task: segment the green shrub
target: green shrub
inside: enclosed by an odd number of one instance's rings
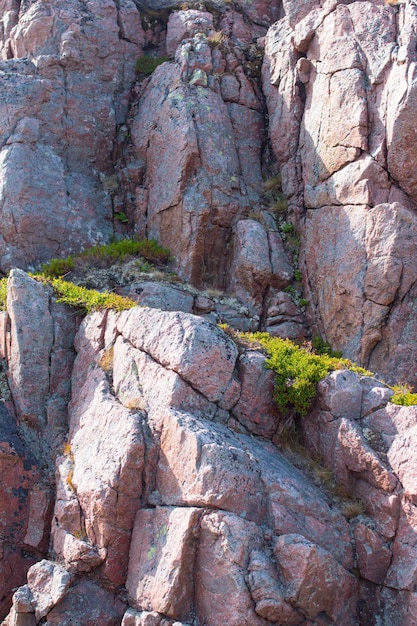
[[[295,232],[295,228],[293,224],[289,223],[283,223],[280,229],[282,233],[290,234],[294,234]]]
[[[274,398],[280,411],[284,413],[293,410],[301,416],[305,416],[311,406],[316,394],[316,384],[332,370],[347,368],[363,375],[371,375],[371,372],[357,366],[347,359],[342,359],[325,353],[321,354],[314,354],[310,351],[298,346],[288,339],[272,337],[267,333],[258,332],[256,333],[239,333],[240,337],[256,343],[264,348],[267,354],[266,367],[273,370],[275,374]]]
[[[73,271],[74,267],[74,260],[72,256],[68,256],[67,258],[61,259],[58,258],[52,259],[41,267],[41,273],[47,277],[53,277],[62,276]]]
[[[270,336],[266,333],[255,333],[251,336],[264,347],[268,355],[266,366],[275,372],[275,384],[274,397],[280,411],[285,412],[292,407],[301,415],[305,415],[311,406],[316,394],[316,384],[327,375],[330,370],[335,368],[331,358],[326,355],[318,355],[312,354],[300,348],[288,339],[282,339]]]
[[[325,354],[331,357],[339,358],[342,357],[342,352],[333,350],[329,343],[324,340],[319,336],[315,335],[311,342],[312,347],[315,353],[321,355]]]
[[[389,401],[397,405],[404,406],[408,406],[417,405],[417,393],[397,393],[389,399],[391,400]]]
[[[169,61],[169,57],[158,57],[144,56],[137,59],[135,66],[135,72],[138,74],[143,74],[147,76],[151,75],[158,66],[167,61]]]
[[[130,257],[140,257],[145,261],[149,263],[160,264],[166,264],[170,257],[169,250],[159,245],[155,240],[146,240],[140,241],[129,239],[123,239],[104,245],[100,245],[89,248],[77,255],[70,256],[63,259],[52,259],[41,267],[41,274],[48,278],[55,278],[61,277],[79,267],[88,266],[92,266],[104,268],[109,267],[115,263],[120,262]]]
[[[126,214],[122,211],[118,211],[120,212],[115,212],[113,217],[118,221],[121,223],[126,224],[130,223],[129,222],[129,221]]]
[[[127,298],[123,297],[111,292],[101,292],[76,285],[70,282],[65,281],[60,278],[49,278],[39,275],[33,275],[32,277],[40,282],[46,283],[51,285],[58,302],[66,304],[74,308],[81,314],[87,314],[100,309],[111,309],[117,311],[126,310],[137,306],[137,303]]]
[[[8,277],[0,279],[0,309],[1,311],[5,311],[7,306],[7,289]]]
[[[402,406],[408,406],[417,405],[417,393],[412,393],[410,385],[405,384],[401,385],[395,385],[391,387],[395,394],[390,398],[390,402]]]

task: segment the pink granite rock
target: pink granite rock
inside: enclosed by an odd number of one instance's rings
[[[362,577],[375,583],[383,584],[387,570],[391,562],[392,556],[391,550],[386,546],[378,533],[363,524],[358,524],[354,529],[356,549],[358,560],[358,567]]]
[[[159,463],[156,472],[156,488],[161,503],[171,505],[206,506],[220,508],[238,513],[246,518],[260,523],[265,513],[264,488],[261,481],[259,463],[252,451],[222,425],[198,420],[189,414],[166,410],[161,434]]]
[[[237,352],[235,344],[218,328],[197,317],[185,314],[135,308],[121,316],[117,324],[118,331],[137,348],[144,351],[163,366],[176,372],[187,382],[212,402],[218,402],[222,408],[229,408],[237,401],[240,386],[233,376]]]
[[[415,253],[414,238],[408,238],[408,232],[415,230],[413,160],[410,154],[410,116],[415,100],[413,88],[407,89],[407,73],[412,72],[415,10],[412,6],[402,7],[398,33],[394,9],[381,3],[352,3],[348,5],[331,2],[321,5],[317,2],[292,3],[284,2],[285,16],[269,30],[266,41],[263,83],[269,109],[271,142],[281,168],[284,192],[290,197],[289,204],[299,216],[307,207],[306,220],[299,223],[302,236],[302,263],[309,317],[314,330],[350,357],[392,382],[395,378],[415,384],[414,367],[414,317],[410,303],[414,298],[412,276]]]
[[[245,573],[250,552],[254,549],[258,549],[262,543],[262,535],[259,528],[253,524],[235,515],[222,512],[209,512],[201,519],[201,531],[195,567],[196,610],[200,620],[208,626],[215,626],[225,620],[232,626],[260,626],[265,624],[264,619],[257,615],[254,610],[254,604],[245,581]],[[226,596],[228,600],[227,604],[223,601]]]
[[[261,223],[254,220],[242,220],[237,223],[233,244],[234,248],[231,267],[231,282],[230,287],[237,296],[244,301],[252,299],[256,307],[260,312],[267,290],[270,286],[280,289],[284,288],[290,281],[292,277],[292,270],[289,264],[280,239],[274,241],[274,247],[270,246],[267,231]],[[270,252],[273,248],[275,257],[271,258]]]
[[[49,290],[43,285],[28,277],[23,271],[13,270],[8,285],[8,305],[10,320],[10,345],[9,350],[11,375],[10,380],[11,390],[20,419],[39,429],[43,426],[46,420],[45,411],[45,402],[49,387],[49,357],[51,352],[53,339],[52,332],[53,324],[49,309]],[[31,333],[26,331],[30,325]],[[29,361],[31,368],[26,367]]]
[[[71,583],[71,577],[67,571],[61,566],[50,561],[42,560],[31,567],[27,575],[28,585],[32,595],[31,603],[37,620],[45,617],[52,607],[58,603],[65,595]]]
[[[285,586],[285,598],[295,607],[301,610],[309,619],[314,620],[319,614],[323,613],[334,622],[341,625],[358,623],[355,608],[357,600],[358,586],[356,579],[339,565],[330,553],[297,535],[283,535],[276,540],[274,551]]]
[[[409,500],[415,504],[417,503],[416,481],[416,448],[417,426],[409,429],[401,436],[396,437],[388,452],[388,459],[393,470],[398,477],[404,490],[404,494]]]
[[[31,554],[33,549],[43,556],[47,548],[48,540],[48,527],[50,523],[50,513],[49,494],[46,487],[42,487],[42,479],[38,465],[29,446],[17,428],[13,418],[1,402],[0,404],[0,569],[0,616],[4,617],[9,609],[14,588],[24,583],[27,570],[36,560]],[[41,505],[38,510],[33,499],[37,496]],[[43,513],[43,517],[36,517],[39,512]],[[43,503],[46,509],[41,509]]]
[[[391,381],[394,376],[402,380],[410,379],[410,370],[414,359],[411,338],[414,321],[408,314],[413,291],[412,281],[414,257],[413,246],[406,233],[413,232],[416,227],[414,215],[399,204],[391,205],[380,205],[368,211],[365,207],[327,207],[317,211],[312,211],[306,223],[306,241],[304,253],[308,268],[309,286],[308,297],[314,309],[320,312],[321,325],[318,329],[320,334],[324,334],[332,345],[343,350],[345,355],[374,370]],[[395,341],[398,356],[392,355],[388,372],[386,364],[387,349]],[[323,294],[333,294],[329,298]]]
[[[274,381],[275,376],[273,372],[265,368],[266,357],[260,352],[254,351],[248,351],[239,357],[237,366],[242,386],[241,394],[238,403],[232,408],[232,415],[251,432],[262,436],[271,437],[277,429],[280,419],[277,406],[273,399]],[[258,390],[262,390],[261,395]]]
[[[167,508],[158,507],[154,509],[144,509],[138,512],[133,530],[129,561],[129,567],[126,585],[130,603],[133,607],[158,612],[179,620],[187,620],[192,610],[193,564],[194,564],[198,523],[202,511],[195,507]]]
[[[118,626],[121,622],[122,617],[125,609],[125,605],[109,591],[102,588],[92,581],[87,580],[83,580],[70,588],[68,592],[61,602],[54,607],[47,615],[47,622],[53,626],[69,626],[76,623],[80,626],[95,626],[98,624],[105,626]]]
[[[414,591],[417,572],[416,569],[416,551],[417,547],[416,534],[416,530],[417,518],[415,506],[403,497],[401,501],[401,506],[397,533],[392,548],[392,558],[385,581],[387,586],[397,589],[402,589],[410,591]]]

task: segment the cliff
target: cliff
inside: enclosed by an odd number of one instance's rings
[[[416,406],[393,405],[390,383],[416,384],[415,266],[417,184],[415,146],[417,5],[411,0],[397,5],[381,1],[245,0],[176,3],[171,0],[0,0],[0,272],[8,273],[7,308],[0,317],[0,618],[5,626],[68,625],[178,626],[403,625],[415,625],[417,542],[415,459]],[[50,284],[27,275],[53,257],[67,257],[111,238],[157,239],[171,251],[170,272],[158,271],[143,259],[69,275],[76,282],[133,298],[126,311],[98,310],[86,316],[60,301]],[[303,417],[274,403],[274,374],[261,347],[216,324],[221,321],[241,331],[264,331],[308,345],[316,334],[371,373],[338,367],[319,382],[314,402]],[[287,377],[286,387],[297,387],[296,379]]]

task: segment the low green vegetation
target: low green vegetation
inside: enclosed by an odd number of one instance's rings
[[[266,333],[254,333],[250,335],[255,341],[259,342],[266,351],[267,355],[266,366],[275,372],[275,400],[281,412],[285,412],[292,408],[303,417],[310,408],[315,397],[317,383],[333,370],[345,368],[352,369],[364,374],[371,374],[365,370],[354,365],[351,361],[330,355],[324,352],[320,354],[313,353],[298,346],[289,340],[270,336]]]
[[[136,302],[108,291],[99,291],[79,286],[62,278],[74,271],[84,271],[93,268],[107,268],[118,262],[124,261],[137,257],[137,263],[148,271],[154,269],[154,264],[160,266],[166,264],[170,258],[170,252],[153,240],[142,240],[124,239],[105,245],[95,246],[87,249],[79,254],[60,259],[52,259],[42,266],[39,273],[31,274],[31,277],[40,282],[51,285],[58,302],[64,303],[76,309],[79,314],[87,314],[99,309],[111,309],[117,311],[121,311],[137,306]],[[1,278],[0,283],[0,310],[6,310],[7,288],[8,278]]]
[[[126,310],[137,306],[137,303],[129,299],[107,291],[101,292],[76,285],[73,283],[65,281],[61,278],[47,278],[41,275],[33,275],[32,278],[41,282],[51,285],[55,294],[57,301],[68,305],[74,308],[81,314],[87,314],[100,309],[111,309],[117,311]]]
[[[151,75],[158,66],[165,62],[169,61],[169,57],[158,57],[144,56],[137,59],[135,66],[135,72],[138,74],[143,74],[147,76]]]
[[[407,385],[395,385],[391,387],[395,394],[391,397],[390,402],[402,406],[408,406],[417,405],[417,393],[412,393],[411,388]]]
[[[342,352],[333,350],[329,343],[324,340],[319,336],[316,335],[312,338],[311,343],[312,349],[316,354],[321,355],[325,354],[326,355],[340,359],[342,356]]]
[[[311,407],[316,394],[316,384],[332,370],[347,368],[363,375],[373,375],[368,371],[359,367],[349,360],[340,358],[339,353],[331,351],[331,347],[322,340],[315,339],[316,345],[321,354],[315,353],[311,342],[308,347],[297,346],[291,340],[272,337],[267,332],[241,333],[233,330],[224,325],[220,326],[232,337],[239,347],[244,348],[257,346],[267,353],[266,367],[274,371],[275,375],[275,382],[274,397],[279,409],[283,413],[294,411],[304,417]]]
[[[79,254],[67,257],[63,259],[52,259],[47,263],[42,266],[40,274],[49,278],[56,278],[61,277],[77,269],[81,269],[87,267],[94,267],[105,268],[109,267],[115,263],[124,261],[130,258],[139,257],[145,262],[150,263],[154,263],[159,265],[166,264],[170,258],[169,250],[159,245],[155,240],[145,240],[123,239],[104,245],[100,245],[88,248]]]
[[[8,278],[3,278],[1,279],[0,280],[0,308],[1,312],[6,310],[7,290],[7,286]]]

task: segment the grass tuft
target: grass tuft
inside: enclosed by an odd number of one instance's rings
[[[275,381],[274,398],[282,415],[294,411],[304,417],[310,409],[316,395],[316,385],[321,380],[331,371],[339,369],[349,369],[363,375],[372,375],[372,373],[345,359],[325,353],[319,354],[313,353],[311,344],[306,349],[295,344],[290,340],[277,337],[271,337],[267,332],[243,333],[230,329],[225,325],[219,325],[234,341],[241,350],[251,346],[258,349],[262,348],[267,353],[266,367],[273,370],[275,374]]]
[[[143,261],[160,265],[166,264],[170,258],[170,254],[168,249],[163,247],[154,240],[145,240],[124,239],[103,245],[98,245],[87,249],[79,254],[67,257],[63,259],[52,259],[41,267],[41,274],[48,278],[56,278],[61,277],[79,268],[92,267],[107,268],[115,263],[124,261],[129,258],[141,257]]]
[[[2,311],[6,311],[7,307],[7,289],[8,277],[0,279],[0,310]]]
[[[135,66],[135,72],[138,74],[143,74],[147,76],[151,75],[158,66],[165,62],[169,61],[169,57],[158,57],[144,56],[137,59]]]
[[[127,298],[123,297],[111,292],[101,292],[76,285],[61,278],[54,278],[50,279],[40,275],[34,275],[31,277],[40,282],[52,285],[57,301],[68,305],[74,308],[81,314],[87,314],[102,309],[111,309],[118,312],[135,307],[137,303]]]
[[[412,393],[410,385],[404,384],[400,384],[390,387],[394,391],[394,395],[390,398],[390,402],[397,405],[402,406],[410,406],[417,405],[417,393]]]

